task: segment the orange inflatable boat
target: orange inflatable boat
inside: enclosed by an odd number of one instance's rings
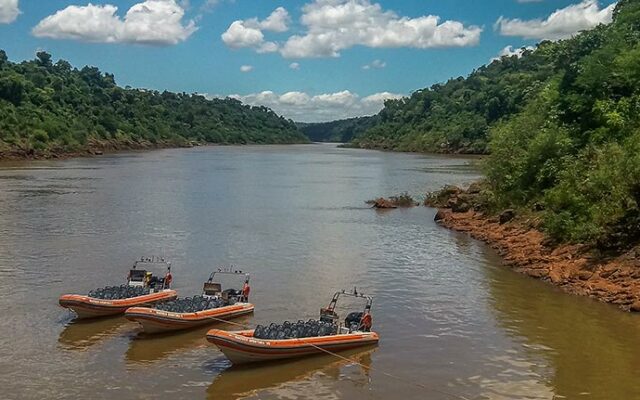
[[[137,307],[129,308],[125,313],[125,317],[131,321],[138,322],[146,333],[156,333],[193,328],[248,314],[254,312],[254,305],[248,302],[249,294],[249,283],[250,275],[240,271],[226,270],[221,268],[212,273],[209,278],[204,284],[202,295],[189,298],[181,298],[174,300],[160,302],[151,307]],[[244,282],[241,289],[230,288],[223,290],[222,283],[215,281],[216,277],[234,275],[244,277]]]
[[[62,307],[70,309],[76,313],[79,318],[91,318],[121,314],[131,307],[152,304],[164,300],[172,299],[177,297],[176,291],[170,289],[172,277],[170,270],[170,264],[163,259],[154,257],[150,258],[142,258],[134,263],[133,268],[130,270],[126,285],[114,286],[109,286],[99,289],[93,290],[87,295],[70,294],[62,295],[59,299],[59,303]],[[149,267],[155,267],[159,265],[166,267],[168,272],[161,279],[148,270]]]
[[[207,334],[207,340],[217,346],[233,364],[237,364],[284,359],[341,351],[371,345],[376,345],[379,340],[378,334],[371,331],[372,321],[371,312],[372,298],[358,293],[354,290],[351,294],[345,291],[337,292],[333,297],[328,307],[321,309],[320,320],[299,321],[296,323],[286,322],[280,325],[258,326],[257,329],[232,332],[215,329],[210,330]],[[344,319],[344,324],[339,322],[339,318],[335,311],[335,306],[341,296],[350,296],[366,299],[366,305],[363,312],[352,312]]]

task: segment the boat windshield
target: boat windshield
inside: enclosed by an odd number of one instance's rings
[[[359,292],[354,288],[352,292],[348,292],[344,290],[335,293],[328,306],[320,310],[320,320],[325,322],[338,323],[341,329],[344,328],[349,332],[356,330],[369,330],[370,326],[371,316],[370,316],[373,299],[372,297]],[[348,312],[344,321],[344,326],[337,312],[339,300],[346,300],[348,299],[352,300],[346,302],[346,308],[343,303],[339,308],[343,311]],[[354,311],[355,303],[364,301],[365,302],[364,309]],[[362,324],[363,318],[368,315],[366,319],[369,323],[364,326]]]
[[[165,283],[164,281],[166,273],[171,271],[171,263],[167,261],[162,257],[142,257],[135,262],[129,273],[129,277],[128,282],[130,286],[146,286],[158,288],[165,288]]]
[[[138,281],[142,282],[143,281],[147,271],[143,269],[131,269],[129,275],[129,279],[132,281]]]
[[[244,272],[233,267],[221,267],[212,272],[208,280],[204,283],[203,294],[209,296],[226,296],[235,297],[240,296],[245,283],[248,284],[250,280],[250,274]]]

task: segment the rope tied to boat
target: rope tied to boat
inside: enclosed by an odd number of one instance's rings
[[[445,395],[449,397],[464,400],[471,400],[466,397],[422,384],[406,378],[401,377],[379,369],[378,368],[374,368],[352,359],[323,348],[301,338],[296,338],[324,353],[333,356],[342,360],[359,366],[369,371],[376,371],[386,376],[411,385],[427,390]],[[213,320],[237,326],[246,329],[250,329],[250,325],[235,322],[214,317],[209,317]]]

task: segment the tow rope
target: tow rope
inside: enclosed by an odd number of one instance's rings
[[[306,344],[315,348],[327,354],[342,360],[359,366],[369,371],[376,371],[386,376],[411,385],[427,390],[445,395],[454,398],[462,400],[471,400],[466,397],[431,387],[390,373],[361,363],[357,361],[323,348],[312,343],[304,340],[304,338],[296,338],[297,340],[301,340]],[[209,318],[213,320],[237,326],[246,329],[250,329],[252,328],[248,325],[213,317]]]

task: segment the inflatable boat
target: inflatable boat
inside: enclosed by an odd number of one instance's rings
[[[332,353],[365,346],[376,345],[379,340],[378,334],[371,331],[372,320],[371,313],[372,298],[358,293],[355,289],[352,293],[343,291],[335,293],[328,307],[321,309],[320,320],[299,321],[295,323],[287,322],[265,326],[258,325],[255,330],[246,330],[233,332],[215,329],[210,330],[207,334],[207,340],[216,345],[233,364],[238,364],[285,359],[321,354]],[[339,322],[339,318],[335,311],[336,304],[341,296],[350,296],[366,299],[366,304],[363,312],[353,312],[348,314],[343,323]]]
[[[93,318],[121,314],[131,307],[152,304],[161,301],[177,298],[177,292],[170,289],[172,277],[170,270],[172,266],[162,258],[153,257],[149,258],[143,258],[135,262],[129,273],[126,284],[118,286],[110,286],[90,291],[88,295],[70,294],[62,295],[59,299],[59,303],[62,307],[67,308],[75,312],[80,319]],[[164,277],[155,276],[149,269],[159,265],[166,267],[166,273]]]
[[[193,328],[248,314],[254,312],[254,305],[248,302],[250,275],[241,271],[220,268],[212,273],[209,278],[204,284],[202,295],[161,302],[156,304],[152,307],[137,307],[129,308],[125,313],[125,317],[131,321],[137,322],[142,326],[144,333],[158,333]],[[215,280],[225,276],[229,278],[230,274],[244,278],[244,283],[241,289],[228,288],[223,290],[222,283]]]

